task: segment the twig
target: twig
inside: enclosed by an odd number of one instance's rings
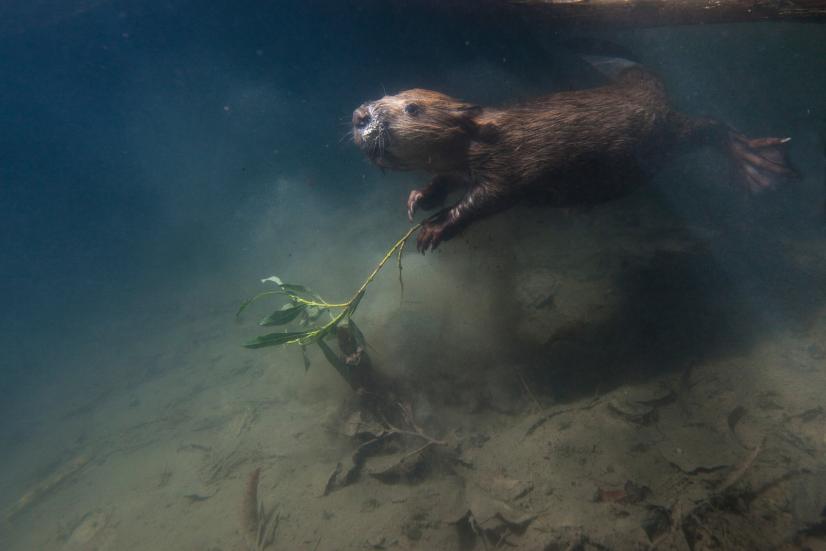
[[[509,534],[509,530],[505,529],[501,535],[495,547],[495,549],[499,549],[504,545],[502,544],[508,543],[507,541],[507,537]]]
[[[243,497],[241,512],[241,523],[244,535],[251,545],[254,535],[257,542],[260,525],[260,506],[258,496],[258,490],[260,475],[260,467],[253,470],[250,474],[247,480]]]
[[[682,530],[686,519],[692,519],[696,523],[697,529],[702,530],[712,537],[711,531],[703,524],[699,515],[705,508],[713,504],[714,500],[722,495],[741,480],[745,474],[754,464],[765,443],[765,436],[754,448],[746,458],[720,485],[713,493],[698,501],[687,511],[683,511],[682,502],[678,499],[671,505],[671,528],[668,533],[662,535],[652,542],[652,548],[657,548],[668,537],[673,542],[677,533]]]
[[[717,494],[721,494],[737,483],[751,467],[762,449],[765,441],[765,437],[755,447],[749,455],[723,482],[717,490]]]
[[[327,496],[333,490],[338,476],[342,470],[342,462],[337,462],[336,466],[332,472],[329,476],[327,482],[323,491],[322,496]]]
[[[526,431],[524,437],[526,438],[532,434],[551,419],[557,416],[567,413],[579,411],[585,411],[591,409],[602,401],[597,394],[588,404],[583,406],[563,409],[549,413],[541,417],[532,424]]]
[[[542,407],[538,400],[527,384],[524,377],[520,371],[519,376],[520,380],[524,389],[528,395],[533,401],[537,407],[537,408],[542,409]]]
[[[428,442],[435,445],[446,445],[446,442],[434,438],[426,434],[416,423],[409,405],[405,405],[397,401],[397,405],[400,409],[406,423],[415,430],[414,431],[410,431],[398,428],[394,426],[385,419],[385,422],[390,429],[394,432],[422,438]]]
[[[241,521],[244,538],[246,539],[248,548],[257,551],[262,551],[271,546],[275,539],[276,531],[280,521],[280,514],[275,509],[267,512],[263,500],[259,494],[260,480],[260,466],[251,472],[246,483],[243,498],[241,512]]]
[[[279,512],[276,511],[268,516],[266,523],[265,524],[269,528],[262,532],[262,536],[259,542],[258,551],[262,551],[270,546],[274,543],[277,529],[280,523],[281,516]]]
[[[398,249],[398,270],[399,274],[400,294],[400,307],[403,303],[404,297],[404,284],[402,274],[403,267],[402,266],[402,256],[404,247],[406,243],[406,240],[401,243]]]
[[[482,540],[485,550],[489,549],[488,541],[483,528],[479,526],[471,511],[468,514],[468,523],[473,533],[477,535]]]
[[[414,456],[422,452],[431,446],[435,444],[432,440],[425,443],[425,444],[414,450],[405,454],[398,462],[399,463],[403,462],[410,457]]]

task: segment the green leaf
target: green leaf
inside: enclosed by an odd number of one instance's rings
[[[279,285],[283,290],[287,292],[300,293],[304,293],[312,295],[314,294],[313,292],[304,286],[300,285],[283,283]]]
[[[239,318],[242,312],[249,306],[254,302],[265,296],[272,295],[282,295],[287,294],[283,291],[280,290],[276,291],[266,291],[258,294],[247,300],[241,304],[236,314],[236,318]]]
[[[327,360],[345,380],[349,383],[350,379],[350,367],[325,343],[323,339],[317,340],[317,343]]]
[[[300,345],[301,348],[304,365],[305,371],[306,372],[308,371],[311,365],[310,359],[307,353],[307,351],[306,346],[304,344]]]
[[[281,345],[291,343],[310,336],[315,331],[307,331],[305,332],[280,332],[272,333],[260,336],[244,344],[246,348],[254,349]]]
[[[306,305],[300,305],[298,306],[290,307],[280,310],[274,312],[259,322],[259,326],[274,326],[287,324],[295,319],[306,307]]]
[[[271,276],[260,281],[263,283],[273,283],[275,284],[285,291],[289,292],[298,293],[314,294],[313,292],[304,286],[295,284],[284,283],[279,277],[275,276]]]

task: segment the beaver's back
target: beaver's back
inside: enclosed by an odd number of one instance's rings
[[[607,195],[614,196],[616,191],[604,182],[606,176],[637,171],[636,158],[662,140],[668,131],[668,104],[661,80],[642,69],[628,69],[611,85],[583,91],[558,93],[506,109],[489,110],[478,119],[481,124],[495,127],[494,139],[471,145],[469,161],[472,176],[482,185],[514,187],[532,194],[547,189],[557,196],[580,195],[583,186],[602,187]]]

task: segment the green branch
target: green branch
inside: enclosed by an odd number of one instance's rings
[[[243,303],[236,314],[237,318],[252,303],[266,296],[277,295],[284,296],[290,301],[283,308],[274,312],[259,322],[260,326],[270,326],[285,325],[297,320],[299,324],[306,326],[313,324],[326,312],[331,318],[327,323],[313,327],[304,331],[278,332],[261,335],[243,345],[248,348],[259,348],[291,344],[298,344],[302,346],[318,342],[333,330],[344,320],[349,318],[355,312],[369,285],[394,254],[398,252],[399,279],[401,284],[401,257],[405,243],[422,224],[417,224],[405,233],[387,252],[349,301],[341,303],[331,303],[326,301],[317,294],[304,286],[284,283],[276,276],[263,280],[272,282],[279,286],[277,290],[265,291],[254,296]],[[330,310],[341,310],[334,315]]]

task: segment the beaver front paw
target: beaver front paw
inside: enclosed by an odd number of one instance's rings
[[[423,254],[429,249],[434,250],[444,241],[451,239],[459,233],[461,226],[458,222],[451,209],[445,209],[423,223],[420,231],[417,237],[417,250]]]
[[[445,240],[445,228],[443,224],[431,222],[426,222],[422,227],[417,238],[417,250],[424,255],[428,249],[435,250],[442,241]]]

